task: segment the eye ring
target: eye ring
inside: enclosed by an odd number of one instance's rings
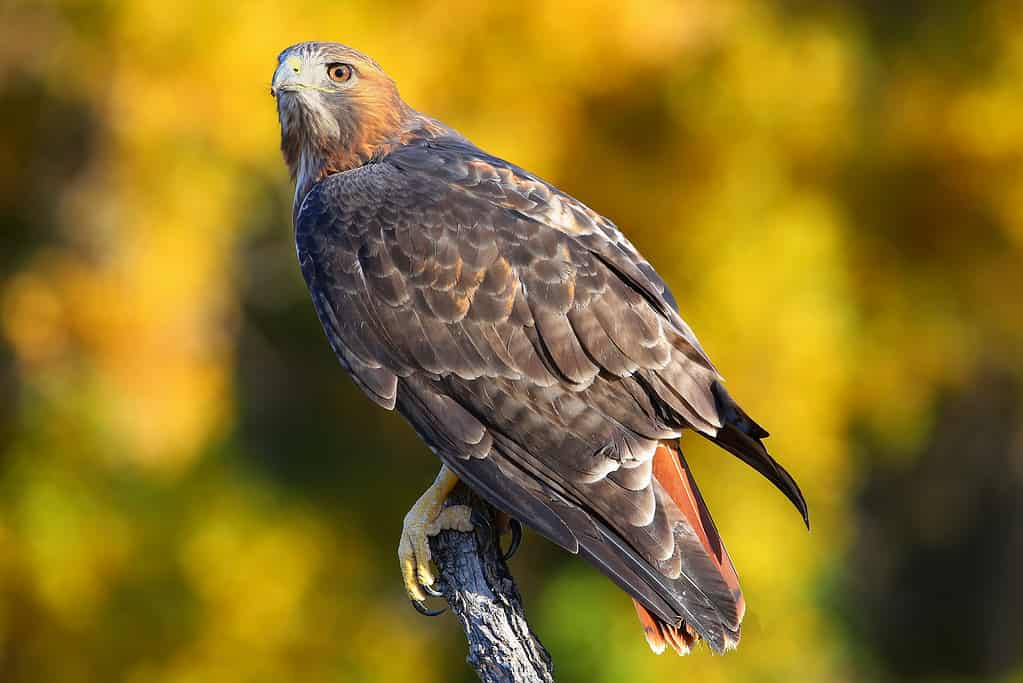
[[[336,83],[343,83],[349,81],[353,75],[353,68],[351,65],[343,63],[332,63],[327,65],[327,70],[329,78]]]

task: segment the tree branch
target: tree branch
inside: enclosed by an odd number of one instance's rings
[[[475,670],[483,683],[553,683],[553,665],[549,654],[537,637],[533,634],[525,617],[521,597],[501,553],[494,509],[460,483],[448,498],[446,504],[465,504],[472,508],[476,533],[445,531],[430,540],[433,558],[441,576],[438,586],[465,631],[469,649],[467,661]]]

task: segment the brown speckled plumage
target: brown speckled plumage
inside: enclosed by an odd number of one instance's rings
[[[311,90],[278,94],[284,156],[296,180],[295,229],[301,268],[331,346],[358,386],[378,405],[400,411],[443,462],[488,501],[571,552],[581,554],[635,598],[650,641],[687,651],[697,634],[719,653],[738,642],[744,604],[735,571],[676,443],[683,429],[692,429],[751,464],[780,488],[806,517],[806,504],[793,479],[769,456],[761,441],[767,434],[734,403],[661,278],[612,222],[530,173],[481,150],[454,131],[404,105],[390,79],[367,57],[339,45],[305,42],[280,56],[354,64],[360,78],[341,92]]]

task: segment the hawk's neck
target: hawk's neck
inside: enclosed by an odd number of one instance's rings
[[[403,104],[394,117],[362,120],[360,127],[347,130],[339,129],[335,136],[304,135],[294,140],[283,139],[282,147],[292,176],[296,184],[293,215],[296,219],[302,202],[312,187],[327,176],[348,171],[381,160],[396,148],[419,140],[457,133],[435,119],[420,113]]]

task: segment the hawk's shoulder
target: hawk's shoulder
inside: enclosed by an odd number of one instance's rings
[[[567,235],[601,260],[619,276],[639,291],[662,316],[666,318],[693,347],[694,355],[710,369],[711,363],[688,324],[680,316],[677,302],[666,283],[613,222],[550,183],[516,165],[483,150],[461,136],[443,136],[434,138],[425,137],[398,148],[386,157],[386,164],[401,172],[410,183],[423,176],[442,181],[441,191],[470,196]]]

